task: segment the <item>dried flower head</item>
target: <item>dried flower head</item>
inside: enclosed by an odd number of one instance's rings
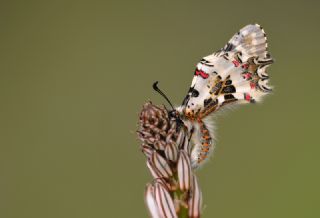
[[[166,108],[153,105],[150,101],[144,105],[140,114],[138,134],[139,139],[142,141],[141,148],[147,159],[147,166],[154,180],[147,185],[145,193],[145,201],[151,216],[152,217],[166,218],[169,217],[200,217],[202,196],[196,177],[193,172],[191,165],[190,158],[191,151],[188,138],[188,132],[185,127],[181,127],[174,117],[170,117]]]

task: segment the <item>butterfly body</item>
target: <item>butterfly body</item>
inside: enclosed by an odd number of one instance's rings
[[[208,157],[212,153],[214,145],[214,135],[210,115],[227,105],[250,103],[254,103],[260,101],[262,97],[269,93],[272,89],[267,85],[269,78],[265,70],[273,61],[267,50],[267,43],[266,36],[262,28],[257,24],[252,25],[247,25],[231,38],[224,48],[210,55],[205,57],[197,64],[192,82],[189,90],[181,106],[176,109],[179,114],[181,120],[188,129],[193,131],[192,141],[194,145],[192,151],[192,163],[193,167],[199,167]]]

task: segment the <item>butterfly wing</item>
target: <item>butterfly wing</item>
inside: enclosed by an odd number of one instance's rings
[[[222,52],[231,52],[229,51],[241,52],[243,57],[243,61],[247,61],[250,57],[258,57],[262,59],[267,58],[270,56],[267,49],[268,48],[267,39],[265,32],[261,26],[257,24],[253,24],[255,25],[248,25],[243,28],[229,40],[229,42],[219,51]]]
[[[266,34],[260,25],[255,24],[253,25],[247,25],[234,35],[224,47],[218,51],[210,55],[203,58],[197,65],[190,89],[182,104],[182,111],[188,120],[199,121],[197,122],[192,122],[196,130],[193,139],[194,146],[192,152],[192,163],[193,167],[198,167],[204,162],[213,150],[213,141],[214,137],[212,129],[210,127],[211,122],[205,118],[212,113],[228,105],[246,103],[252,103],[263,100],[261,99],[272,90],[268,83],[269,77],[266,71],[267,67],[274,62],[267,49],[268,49]]]
[[[262,97],[271,91],[271,87],[268,85],[269,77],[266,71],[267,68],[273,61],[267,49],[267,39],[264,31],[258,24],[247,25],[231,38],[227,44],[221,50],[203,58],[197,65],[190,89],[186,97],[183,102],[184,111],[186,116],[193,119],[198,118],[203,118],[222,107],[231,103],[253,103],[262,99]]]

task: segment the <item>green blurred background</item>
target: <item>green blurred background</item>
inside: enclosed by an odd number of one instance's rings
[[[177,105],[182,102],[191,82],[195,65],[200,58],[222,47],[233,34],[246,24],[258,22],[264,27],[269,37],[270,52],[277,61],[269,70],[275,91],[263,104],[244,107],[224,114],[216,119],[218,143],[215,156],[198,174],[204,197],[204,217],[232,218],[280,218],[284,217],[299,218],[320,217],[320,191],[318,126],[319,118],[318,88],[319,74],[319,2],[310,1],[150,1],[1,1],[0,10],[0,203],[0,218],[52,218],[147,217],[143,199],[145,185],[151,178],[146,168],[144,156],[140,152],[135,133],[138,114],[143,103],[150,99],[157,104],[164,103],[164,99],[152,91],[151,84],[156,80],[160,80],[160,86]]]

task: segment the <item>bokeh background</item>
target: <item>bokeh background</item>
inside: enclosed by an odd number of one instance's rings
[[[138,114],[143,103],[150,100],[159,105],[166,102],[150,88],[155,79],[160,81],[160,86],[177,105],[181,103],[190,85],[195,65],[200,58],[222,47],[233,34],[248,23],[260,23],[268,33],[270,50],[276,62],[269,70],[276,91],[260,105],[245,106],[224,114],[216,119],[218,143],[214,158],[197,173],[202,188],[204,199],[203,217],[284,218],[311,218],[320,217],[319,132],[319,44],[319,2],[310,0],[278,1],[117,1],[1,1],[0,10],[0,218],[51,218],[148,217],[143,200],[145,184],[151,179],[135,133]]]

